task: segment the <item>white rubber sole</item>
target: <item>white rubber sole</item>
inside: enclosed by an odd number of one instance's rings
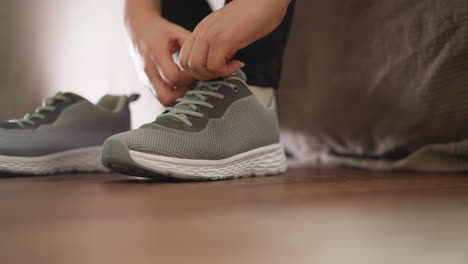
[[[109,171],[101,163],[102,146],[96,146],[94,147],[80,148],[42,156],[34,157],[28,157],[0,156],[0,172],[15,174],[22,174],[39,175],[60,173],[67,172],[104,172]]]
[[[284,173],[287,169],[286,157],[283,148],[281,144],[275,144],[259,148],[222,160],[199,160],[183,159],[154,155],[130,150],[129,154],[132,160],[141,167],[150,171],[175,178],[197,180],[214,180],[247,177],[273,175]]]

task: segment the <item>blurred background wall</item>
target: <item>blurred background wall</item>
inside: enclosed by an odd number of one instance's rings
[[[45,87],[44,82],[43,70],[38,55],[39,48],[37,43],[40,38],[35,23],[37,13],[34,8],[31,8],[28,2],[34,1],[16,0],[18,1],[0,1],[0,14],[2,18],[2,23],[0,23],[0,119],[12,118],[30,110],[31,106],[35,105],[39,102]]]

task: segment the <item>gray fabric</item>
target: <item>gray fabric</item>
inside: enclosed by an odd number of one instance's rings
[[[283,82],[281,86],[279,99],[280,119],[283,129],[286,148],[297,159],[306,161],[318,153],[350,160],[387,160],[396,161],[406,159],[429,145],[457,142],[468,138],[468,0],[441,1],[435,0],[420,1],[406,0],[384,1],[355,0],[351,1],[301,1],[297,2],[296,16],[286,57]],[[417,166],[411,166],[415,169],[422,170]]]
[[[210,119],[206,127],[201,132],[191,132],[172,129],[156,124],[148,124],[139,129],[116,135],[112,137],[121,139],[126,142],[127,146],[131,150],[165,156],[189,159],[198,159],[213,160],[224,159],[254,149],[279,142],[279,131],[276,113],[263,107],[252,94],[234,102],[225,113],[222,118],[216,119]]]
[[[94,105],[87,101],[81,101],[70,106],[61,112],[57,120],[53,124],[42,125],[36,129],[0,129],[0,155],[15,156],[39,156],[72,149],[100,145],[109,137],[113,135],[130,129],[130,114],[128,105],[119,112],[113,112],[105,110]]]
[[[321,162],[328,165],[347,165],[361,168],[379,170],[409,170],[431,172],[459,172],[468,171],[468,140],[463,141],[443,144],[430,144],[421,148],[405,158],[397,160],[375,159],[367,159],[360,157],[346,157],[331,155],[324,156]]]
[[[110,95],[106,95],[102,97],[97,104],[99,106],[111,111],[113,111],[118,108],[117,107],[122,99],[122,97],[120,96]]]

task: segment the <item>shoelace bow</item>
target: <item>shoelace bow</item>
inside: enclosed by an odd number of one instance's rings
[[[225,80],[221,81],[209,81],[205,82],[199,81],[193,89],[189,91],[182,97],[176,100],[176,104],[172,107],[165,108],[165,112],[160,116],[165,116],[174,118],[184,123],[191,128],[192,124],[188,118],[188,116],[193,116],[202,118],[204,115],[196,111],[198,106],[205,106],[211,109],[215,106],[205,101],[209,95],[210,96],[215,97],[219,99],[224,99],[224,95],[217,92],[222,85],[227,86],[234,90],[238,89],[235,85]],[[181,106],[188,106],[190,109],[181,108]],[[202,90],[202,88],[207,88],[207,90]]]
[[[68,98],[63,95],[63,93],[57,93],[55,96],[45,99],[41,107],[36,108],[32,114],[27,114],[22,118],[14,120],[10,120],[10,122],[12,122],[16,123],[22,127],[25,125],[23,124],[28,124],[32,126],[35,125],[35,120],[32,119],[36,118],[42,120],[43,120],[47,117],[41,113],[46,112],[51,112],[56,111],[56,107],[52,106],[53,103],[57,101],[63,101],[65,102],[69,100]]]

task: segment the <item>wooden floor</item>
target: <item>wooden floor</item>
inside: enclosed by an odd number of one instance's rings
[[[45,263],[49,264],[102,263],[330,263],[468,263],[468,175],[454,174],[377,173],[347,169],[293,171],[281,176],[214,182],[183,183],[150,181],[113,174],[66,175],[45,177],[0,177],[0,263]]]

